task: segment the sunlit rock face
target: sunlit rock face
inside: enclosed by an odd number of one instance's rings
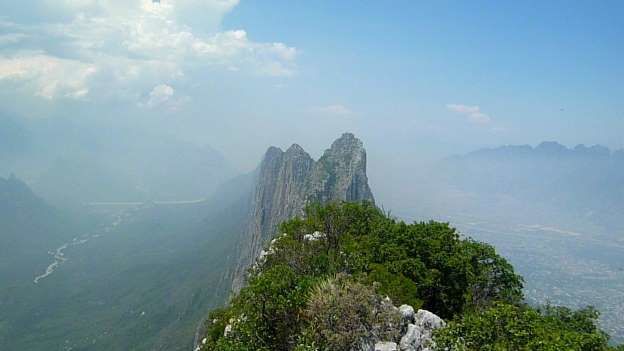
[[[330,146],[319,160],[315,161],[301,146],[294,144],[285,151],[275,147],[268,148],[257,172],[248,225],[240,243],[240,258],[234,277],[233,290],[238,291],[244,282],[246,270],[260,254],[263,244],[275,234],[278,225],[283,221],[302,214],[306,204],[312,202],[326,203],[332,201],[374,201],[366,173],[366,152],[361,141],[352,134],[346,132]]]

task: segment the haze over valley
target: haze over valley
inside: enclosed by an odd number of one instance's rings
[[[320,2],[205,0],[59,1],[29,0],[24,3],[0,3],[0,350],[145,350],[241,350],[250,345],[259,350],[390,350],[415,351],[468,339],[471,324],[497,318],[533,316],[519,324],[531,335],[515,344],[530,349],[534,343],[573,350],[621,350],[624,339],[624,97],[621,90],[624,25],[621,20],[622,4],[613,0],[597,4],[515,4]],[[503,334],[512,327],[484,336],[475,331],[471,350],[494,345],[505,350],[519,336]],[[335,308],[346,316],[341,323],[362,323],[362,328],[338,325],[323,331],[324,313]],[[326,302],[335,294],[364,300]],[[370,323],[368,311],[383,311]]]

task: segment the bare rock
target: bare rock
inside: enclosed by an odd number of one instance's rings
[[[313,232],[315,233],[303,235],[305,236],[302,238],[306,241],[317,241],[322,239],[326,237],[327,236],[323,233],[318,231]]]
[[[415,312],[414,308],[412,306],[404,304],[399,307],[399,311],[401,314],[401,318],[403,323],[407,324],[412,323],[414,322]]]
[[[436,315],[426,310],[419,310],[414,316],[414,324],[408,324],[406,332],[401,339],[400,344],[400,351],[431,351],[433,348],[433,334],[434,330],[445,326],[444,321]]]
[[[396,343],[392,342],[377,342],[374,347],[374,351],[399,351],[398,345]]]

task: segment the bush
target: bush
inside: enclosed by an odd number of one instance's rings
[[[217,323],[208,332],[209,345],[215,345],[216,350],[291,350],[297,342],[297,335],[302,325],[301,312],[306,303],[308,292],[312,284],[312,280],[298,275],[289,267],[282,265],[276,265],[251,278],[247,287],[241,290],[240,294],[233,299],[229,309],[219,312]],[[225,324],[231,325],[231,331],[228,336],[224,337]]]
[[[408,304],[417,309],[422,306],[422,301],[418,292],[418,286],[413,280],[409,279],[399,272],[392,273],[383,265],[375,264],[371,266],[371,270],[369,274],[365,276],[364,281],[371,285],[375,285],[378,291],[381,295],[390,297],[394,301],[399,301],[403,304]]]
[[[451,350],[466,351],[523,350],[548,351],[562,350],[579,351],[593,351],[610,350],[607,336],[594,325],[598,315],[592,308],[575,311],[560,307],[547,307],[541,310],[525,306],[519,306],[500,303],[480,312],[471,312],[459,319],[450,323],[447,328],[439,330],[436,334],[435,340],[438,350]]]
[[[381,298],[372,288],[353,281],[343,273],[318,284],[312,291],[305,312],[308,325],[306,332],[314,344],[325,350],[356,350],[360,345],[368,344],[373,340],[394,340],[398,338],[398,327],[400,319],[400,313],[388,302],[384,303]]]

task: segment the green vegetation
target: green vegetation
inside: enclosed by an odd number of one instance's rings
[[[432,222],[408,224],[391,218],[369,203],[333,203],[325,206],[311,205],[306,210],[304,218],[297,218],[283,223],[280,229],[283,234],[272,242],[267,253],[250,272],[249,284],[233,299],[228,307],[212,312],[208,319],[206,350],[351,350],[372,334],[396,340],[391,330],[375,330],[375,325],[392,325],[397,317],[391,310],[384,308],[383,296],[389,296],[395,305],[406,303],[432,312],[450,321],[449,327],[438,333],[439,345],[464,350],[608,350],[607,337],[594,324],[597,313],[591,309],[576,311],[552,307],[538,310],[522,304],[522,278],[515,273],[513,267],[489,245],[461,237],[454,228],[445,223]],[[310,238],[309,233],[323,233]]]
[[[599,314],[592,307],[575,311],[566,308],[548,306],[542,309],[536,309],[525,306],[519,306],[500,303],[477,313],[469,313],[456,320],[449,323],[448,327],[440,330],[436,338],[438,348],[442,350],[448,349],[465,351],[474,350],[490,351],[505,350],[525,350],[546,351],[569,350],[623,350],[624,346],[617,348],[611,348],[607,346],[608,337],[596,327],[595,322]]]
[[[397,340],[396,328],[379,327],[397,325],[399,316],[383,297],[388,296],[396,306],[404,303],[428,310],[450,321],[448,326],[435,334],[439,350],[620,350],[608,347],[608,336],[596,327],[597,312],[590,308],[574,311],[559,307],[534,308],[523,304],[522,279],[505,259],[498,255],[490,245],[463,238],[447,223],[427,222],[408,224],[391,218],[369,203],[334,203],[323,206],[310,205],[303,216],[281,224],[281,235],[267,248],[267,252],[250,271],[249,284],[233,297],[229,306],[212,312],[208,319],[205,350],[354,350],[373,334],[387,340]]]
[[[70,214],[47,206],[27,189],[26,185],[15,181],[4,182],[0,181],[0,203],[0,291],[0,351],[88,350],[93,351],[125,350],[140,351],[155,350],[182,351],[191,350],[197,326],[205,319],[206,311],[221,305],[227,300],[230,282],[226,277],[227,269],[233,266],[238,233],[242,232],[248,211],[237,195],[245,190],[239,181],[229,189],[222,188],[208,203],[173,206],[150,206],[125,210],[120,223],[109,231],[103,229],[118,220],[113,209],[109,214],[78,212]],[[33,278],[43,272],[53,259],[47,252],[85,235],[99,234],[83,244],[69,247],[65,252],[67,258],[52,275],[34,285]]]

